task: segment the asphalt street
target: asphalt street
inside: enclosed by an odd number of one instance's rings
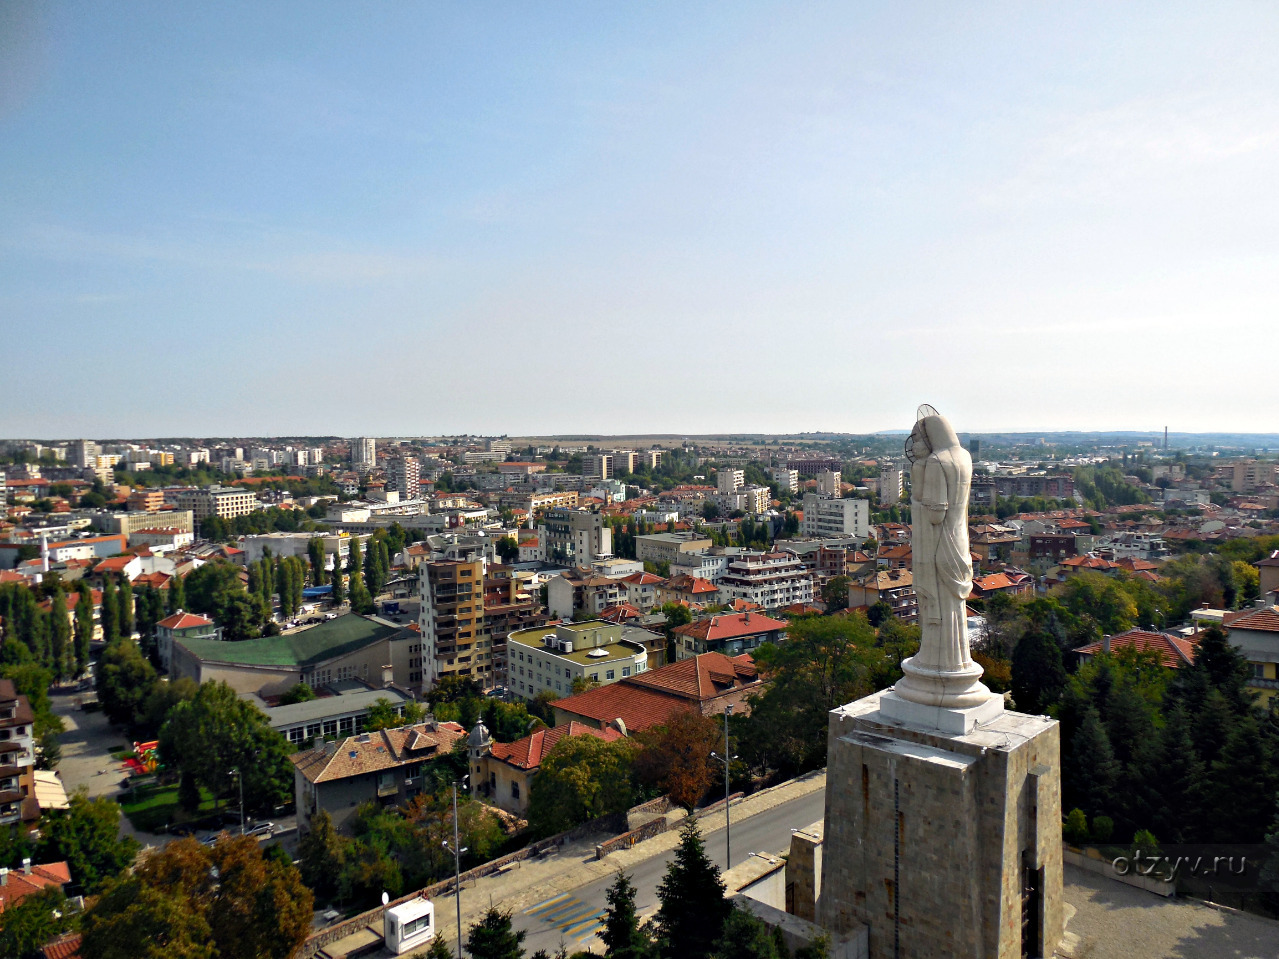
[[[542,948],[553,954],[563,941],[571,952],[588,944],[599,924],[593,919],[606,909],[605,893],[613,880],[609,877],[574,889],[568,897],[558,897],[540,909],[536,905],[529,910],[536,914],[518,913],[511,918],[515,929],[526,931],[525,950],[529,955]],[[822,819],[824,814],[824,790],[817,790],[732,825],[732,867],[744,862],[752,852],[775,853],[789,849],[791,830],[802,828]],[[637,891],[636,907],[641,916],[646,917],[656,910],[658,903],[656,893],[672,854],[648,858],[629,872]],[[725,857],[724,816],[721,812],[709,815],[702,825],[707,851],[715,863],[724,869]]]

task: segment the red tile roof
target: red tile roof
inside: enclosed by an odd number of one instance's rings
[[[82,940],[81,933],[68,933],[44,946],[42,951],[44,959],[79,959],[79,951]]]
[[[1272,632],[1279,632],[1279,607],[1265,607],[1227,615],[1224,619],[1224,624],[1230,629],[1245,629]]]
[[[1255,564],[1260,567],[1279,567],[1279,550],[1274,550],[1269,556],[1262,559]]]
[[[623,738],[623,734],[614,727],[600,729],[574,721],[548,729],[543,729],[510,744],[494,743],[491,748],[491,756],[517,768],[528,770],[537,769],[545,757],[562,739],[573,736],[588,735],[610,742]]]
[[[762,615],[747,613],[717,615],[710,618],[676,627],[672,632],[685,636],[704,641],[725,640],[785,629],[788,623]]]
[[[681,574],[670,578],[667,584],[667,588],[674,591],[689,593],[693,595],[712,593],[717,593],[718,589],[708,580],[686,574]]]
[[[169,629],[182,629],[201,626],[211,626],[215,623],[199,615],[183,612],[178,612],[158,622],[157,625]]]
[[[664,582],[660,576],[647,572],[637,572],[623,578],[623,581],[635,585],[653,585]]]
[[[1167,634],[1134,629],[1127,632],[1110,637],[1110,648],[1112,652],[1122,648],[1131,648],[1140,651],[1154,651],[1159,657],[1162,665],[1169,668],[1178,668],[1183,665],[1190,665],[1194,663],[1197,640],[1185,639]],[[1073,651],[1087,657],[1099,654],[1105,649],[1105,641],[1088,644]]]
[[[318,749],[313,749],[293,754],[291,760],[305,778],[314,783],[337,780],[390,768],[427,758],[437,758],[448,753],[466,733],[459,724],[453,722],[423,723],[354,736]]]
[[[706,653],[573,696],[555,701],[553,705],[558,710],[603,724],[620,718],[629,732],[663,724],[674,713],[702,708],[704,704],[732,691],[751,689],[761,682],[750,655],[729,657],[719,653]]]
[[[32,865],[29,873],[19,868],[10,870],[5,884],[0,887],[0,913],[16,904],[24,898],[50,886],[63,886],[71,881],[68,863],[64,861],[55,863]]]

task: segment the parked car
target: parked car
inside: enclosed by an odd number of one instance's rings
[[[245,835],[257,838],[262,837],[271,837],[274,833],[275,825],[271,822],[263,822],[261,823],[256,823],[251,826],[246,828]]]

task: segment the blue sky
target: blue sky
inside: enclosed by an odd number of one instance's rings
[[[27,4],[0,7],[0,317],[5,364],[0,436],[794,431],[908,428],[918,403],[932,402],[965,430],[1040,429],[1274,430],[1279,281],[1279,8],[1269,4],[216,4]]]

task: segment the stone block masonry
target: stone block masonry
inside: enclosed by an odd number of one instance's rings
[[[905,725],[880,713],[880,692],[830,713],[828,775],[835,788],[827,790],[822,881],[817,911],[821,925],[837,935],[851,932],[860,924],[868,925],[870,959],[1015,959],[1051,955],[1062,933],[1059,738],[1056,721],[1007,711],[964,735]]]

